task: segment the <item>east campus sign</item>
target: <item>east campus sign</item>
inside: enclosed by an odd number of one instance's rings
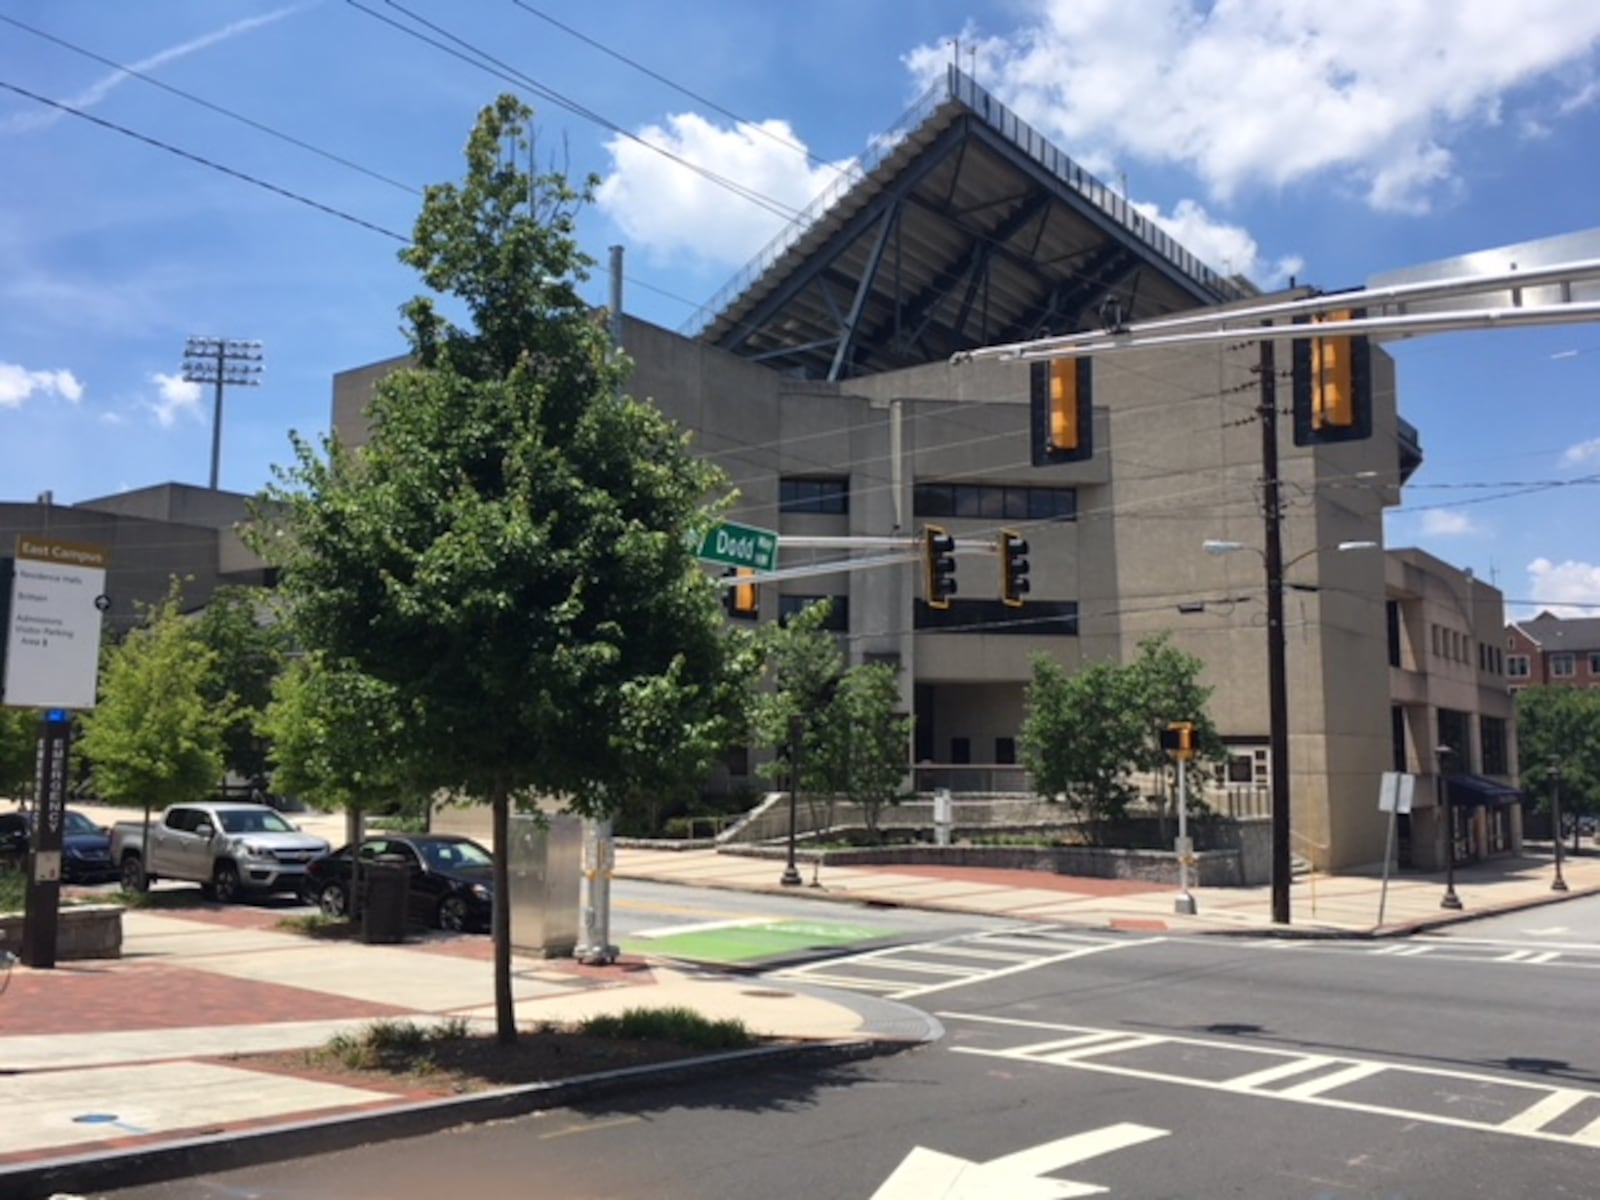
[[[10,575],[5,616],[4,671],[0,681],[0,704],[45,709],[89,709],[94,708],[109,552],[103,547],[26,534],[18,536],[14,562],[6,562]]]

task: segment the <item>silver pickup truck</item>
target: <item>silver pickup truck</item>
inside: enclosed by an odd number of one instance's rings
[[[144,822],[119,822],[111,828],[111,859],[118,865],[124,891],[144,891],[156,878],[198,882],[207,894],[227,903],[247,892],[300,892],[308,863],[330,851],[327,840],[305,834],[266,805],[230,802],[173,805],[149,828],[147,861]]]

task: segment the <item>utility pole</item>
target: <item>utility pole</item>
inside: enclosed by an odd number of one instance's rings
[[[1291,879],[1290,798],[1288,746],[1288,716],[1283,594],[1283,571],[1274,342],[1263,339],[1260,344],[1260,417],[1262,432],[1264,549],[1267,599],[1269,716],[1271,796],[1271,918],[1274,923],[1288,925],[1291,920],[1290,887]]]
[[[247,341],[205,336],[190,336],[186,342],[181,377],[186,382],[214,384],[214,406],[209,486],[215,492],[219,487],[220,455],[224,390],[225,386],[258,386],[262,370],[263,350],[261,341]]]

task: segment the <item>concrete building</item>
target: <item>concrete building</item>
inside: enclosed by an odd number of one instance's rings
[[[1099,326],[1109,297],[1127,320],[1251,299],[1256,289],[1205,267],[953,67],[893,142],[763,253],[682,333],[625,318],[621,340],[637,366],[630,387],[691,431],[698,452],[722,466],[739,495],[732,519],[794,535],[914,536],[927,522],[945,526],[962,543],[956,601],[943,612],[924,603],[917,564],[763,585],[761,617],[775,620],[818,595],[832,595],[851,660],[897,663],[907,708],[916,713],[917,778],[980,790],[1016,784],[1017,741],[1032,656],[1044,653],[1070,669],[1092,661],[1130,661],[1142,639],[1164,633],[1205,662],[1214,718],[1237,752],[1234,782],[1264,785],[1269,737],[1264,581],[1262,545],[1260,380],[1256,345],[1144,352],[1095,363],[1092,459],[1042,468],[1030,465],[1027,367],[1000,363],[949,365],[951,351],[1017,338]],[[1375,861],[1384,851],[1377,779],[1393,763],[1384,555],[1338,548],[1341,543],[1382,543],[1382,514],[1421,459],[1416,431],[1399,418],[1392,361],[1373,350],[1373,437],[1337,445],[1281,446],[1288,627],[1289,745],[1295,853],[1323,868]],[[349,446],[364,442],[372,386],[404,358],[345,371],[334,378],[333,431]],[[1031,544],[1032,590],[1021,610],[999,603],[997,559],[981,552],[1002,528],[1019,529]],[[826,558],[824,551],[782,551],[781,567]],[[1238,542],[1245,554],[1207,555],[1206,540]]]
[[[1505,605],[1500,590],[1418,549],[1399,549],[1386,554],[1386,612],[1389,665],[1392,769],[1417,775],[1414,811],[1401,825],[1401,863],[1426,868],[1443,867],[1447,836],[1442,804],[1447,795],[1456,808],[1456,863],[1521,852],[1522,827],[1521,794],[1514,785],[1518,773],[1513,700],[1499,643]]]

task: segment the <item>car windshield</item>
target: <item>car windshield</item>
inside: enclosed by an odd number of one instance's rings
[[[75,835],[92,835],[101,832],[95,824],[82,814],[74,811],[68,811],[65,815],[64,833]]]
[[[491,866],[492,860],[487,851],[473,842],[465,841],[418,842],[417,846],[430,868],[448,870]]]
[[[249,810],[222,810],[218,815],[223,831],[230,834],[263,833],[291,833],[296,832],[294,827],[275,812],[268,810],[259,811]]]

